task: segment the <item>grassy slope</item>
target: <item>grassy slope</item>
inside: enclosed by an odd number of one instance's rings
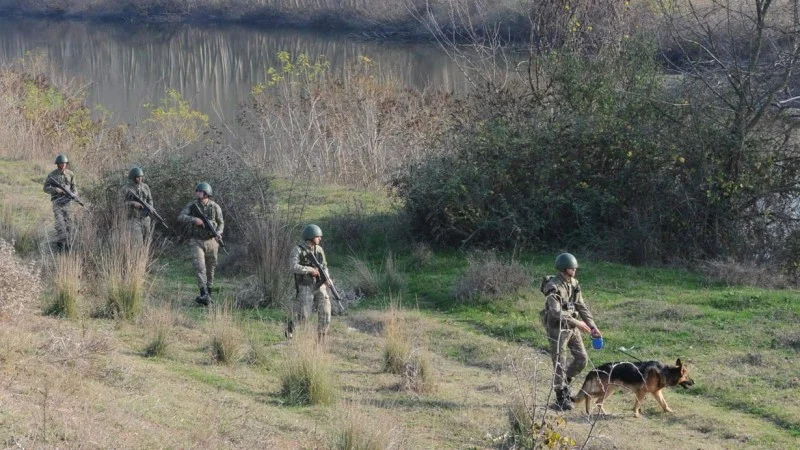
[[[383,427],[395,423],[402,432],[402,448],[490,448],[506,430],[504,406],[521,386],[527,391],[528,379],[519,382],[506,367],[511,360],[524,360],[527,368],[549,369],[541,328],[535,320],[542,298],[533,288],[512,298],[468,305],[453,304],[448,291],[467,262],[457,253],[437,253],[425,270],[413,270],[403,244],[382,237],[354,252],[381,261],[385,242],[408,270],[407,305],[420,305],[420,312],[408,312],[406,320],[417,342],[432,351],[440,382],[437,393],[419,396],[396,390],[398,377],[380,373],[380,312],[366,307],[334,322],[329,350],[333,357],[336,382],[343,391],[334,407],[285,408],[277,395],[279,367],[286,358],[280,311],[251,311],[239,314],[244,346],[250,347],[249,362],[227,366],[210,363],[207,315],[190,303],[194,293],[190,264],[182,259],[161,258],[159,276],[152,293],[153,308],[136,324],[90,319],[67,321],[41,316],[35,307],[22,317],[4,317],[0,332],[0,441],[6,447],[116,447],[308,448],[326,446],[330,434],[339,427],[343,409],[358,408]],[[580,279],[609,347],[604,351],[589,351],[594,364],[627,358],[612,349],[633,346],[640,357],[670,361],[679,356],[690,362],[697,385],[689,391],[669,391],[666,396],[676,414],[662,415],[653,399],[645,401],[645,420],[631,418],[632,395],[616,394],[606,407],[613,415],[597,423],[590,447],[655,448],[679,441],[700,448],[726,448],[743,445],[765,448],[789,448],[796,444],[800,410],[795,400],[800,386],[796,365],[798,333],[793,331],[800,309],[797,292],[709,285],[695,274],[678,270],[637,268],[583,260]],[[44,170],[29,164],[0,161],[1,178],[16,181],[0,184],[0,199],[12,193],[45,206],[26,208],[23,221],[38,218],[39,227],[51,227],[47,199],[37,182]],[[154,320],[168,315],[172,345],[164,358],[146,359],[139,355],[152,337]],[[339,207],[308,207],[302,218],[312,221],[346,209],[344,204],[357,193],[336,187],[331,203],[315,188],[318,205],[338,203]],[[582,441],[591,425],[576,411],[565,414],[567,432]],[[391,207],[374,194],[359,194],[366,212],[380,210],[382,221]],[[552,273],[550,254],[524,261],[538,274]],[[345,269],[345,250],[330,254],[335,270]],[[238,282],[223,277],[223,292],[234,292]],[[544,394],[547,375],[533,385]]]

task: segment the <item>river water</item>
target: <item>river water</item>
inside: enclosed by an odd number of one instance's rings
[[[386,43],[361,40],[345,34],[329,34],[283,29],[256,29],[233,25],[217,26],[178,25],[136,25],[40,19],[0,18],[0,63],[7,64],[32,51],[44,52],[56,75],[87,87],[87,99],[91,105],[100,105],[109,112],[114,121],[134,123],[147,113],[141,105],[160,101],[167,89],[179,90],[194,108],[208,114],[213,121],[232,123],[242,102],[246,102],[252,85],[265,80],[267,68],[278,65],[276,54],[281,50],[295,54],[306,53],[311,57],[324,56],[334,69],[365,55],[378,64],[382,73],[390,74],[407,85],[420,88],[431,87],[457,92],[465,90],[466,81],[457,68],[436,45],[421,43]]]

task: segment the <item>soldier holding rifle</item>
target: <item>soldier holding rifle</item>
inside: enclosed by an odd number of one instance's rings
[[[126,209],[128,221],[132,239],[140,245],[149,241],[151,230],[151,224],[150,211],[147,206],[152,207],[153,201],[149,186],[143,181],[144,173],[142,169],[138,167],[133,167],[128,174],[129,183],[124,186],[120,193]]]
[[[50,193],[55,222],[56,241],[55,239],[56,248],[60,251],[69,251],[71,243],[73,229],[71,205],[73,200],[82,205],[77,196],[77,190],[74,173],[67,168],[69,163],[67,156],[63,154],[58,154],[55,159],[56,169],[51,172],[46,178],[43,189],[45,193]]]
[[[185,206],[180,213],[177,221],[186,224],[186,231],[190,239],[189,244],[190,252],[196,272],[196,277],[200,294],[195,300],[199,304],[206,306],[212,303],[211,294],[217,262],[218,249],[223,246],[222,235],[224,228],[224,221],[222,211],[219,205],[211,200],[213,193],[211,186],[205,182],[201,182],[196,186],[195,191],[196,198]]]
[[[292,250],[290,258],[290,268],[294,275],[297,294],[294,315],[294,320],[290,320],[286,334],[288,338],[291,338],[296,324],[305,323],[311,315],[314,303],[316,302],[318,313],[317,338],[318,342],[324,343],[331,319],[331,304],[328,292],[330,290],[339,302],[339,297],[327,272],[327,262],[325,254],[321,246],[322,231],[318,225],[310,224],[305,227],[302,233],[303,243],[295,246]]]

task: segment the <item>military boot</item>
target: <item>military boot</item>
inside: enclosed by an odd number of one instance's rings
[[[291,339],[293,338],[294,328],[294,322],[291,320],[289,320],[284,334],[287,339]]]
[[[559,411],[567,411],[573,409],[573,405],[569,396],[569,392],[568,388],[565,388],[556,390],[556,402],[555,409]]]
[[[200,304],[204,306],[208,306],[211,301],[208,291],[206,287],[202,287],[201,289],[200,287],[200,295],[194,300],[199,304]]]

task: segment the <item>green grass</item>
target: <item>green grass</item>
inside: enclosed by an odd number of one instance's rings
[[[636,357],[673,363],[678,356],[688,364],[696,385],[690,390],[669,390],[668,401],[679,412],[674,416],[661,416],[651,399],[645,405],[645,414],[652,426],[704,430],[725,448],[739,445],[725,437],[747,427],[748,446],[781,447],[800,436],[800,407],[793,400],[800,391],[796,362],[800,335],[795,331],[800,313],[800,291],[724,286],[706,281],[702,276],[684,269],[631,267],[578,257],[582,265],[579,275],[585,297],[607,342],[603,351],[588,349],[592,365],[631,358],[615,350],[626,346]],[[494,300],[464,303],[453,300],[453,285],[468,265],[464,253],[436,250],[423,268],[415,267],[408,239],[393,239],[393,203],[378,193],[360,193],[344,188],[314,186],[313,205],[305,209],[302,222],[328,223],[353,196],[364,202],[365,235],[357,248],[337,240],[337,230],[324,230],[334,279],[347,268],[349,256],[356,255],[378,270],[390,251],[407,281],[395,295],[403,298],[403,308],[413,313],[408,320],[415,339],[425,344],[442,375],[436,395],[420,399],[393,390],[398,377],[380,372],[382,348],[378,336],[352,331],[350,319],[383,310],[389,298],[381,295],[365,299],[345,317],[334,317],[331,335],[332,374],[338,381],[331,387],[344,399],[364,395],[363,403],[395,416],[391,419],[415,429],[421,423],[427,425],[423,433],[455,439],[464,429],[475,433],[475,447],[492,445],[483,441],[485,417],[505,416],[504,410],[488,408],[488,416],[464,417],[478,402],[470,404],[462,384],[471,379],[473,396],[494,385],[494,375],[473,379],[479,373],[499,374],[507,368],[509,356],[518,350],[529,356],[547,348],[543,330],[537,319],[544,300],[538,291],[539,277],[553,274],[554,254],[529,254],[520,260],[534,274],[529,289]],[[174,306],[180,325],[173,324],[169,353],[158,359],[144,359],[139,356],[153,335],[132,325],[87,319],[85,327],[107,327],[120,343],[119,359],[134,354],[138,361],[126,360],[126,365],[158,369],[142,371],[144,380],[162,371],[176,376],[174,391],[188,393],[210,387],[222,397],[232,395],[255,400],[251,408],[276,408],[282,425],[303,422],[302,430],[315,429],[311,422],[323,423],[338,405],[286,408],[280,400],[280,364],[287,359],[282,331],[286,312],[280,309],[233,310],[231,319],[242,325],[247,344],[258,354],[257,363],[222,366],[209,364],[207,338],[202,332],[208,320],[207,309],[195,306],[194,270],[183,245],[159,255],[150,302],[162,301]],[[30,201],[45,206],[32,208],[42,221],[49,218],[49,200],[37,182],[25,182],[42,170],[21,163],[0,161],[0,173],[19,178]],[[223,271],[218,274],[219,297],[235,294],[245,275],[230,276]],[[623,393],[613,407],[629,409],[631,399]],[[510,398],[507,390],[485,391],[487,396]],[[284,202],[288,187],[278,182],[278,191]],[[97,408],[110,408],[99,399]],[[575,414],[574,426],[582,424]],[[437,365],[450,363],[444,371]],[[492,429],[493,436],[505,432]]]
[[[671,363],[678,357],[688,360],[699,386],[681,395],[702,395],[720,407],[740,411],[770,421],[794,437],[800,428],[800,406],[785,404],[786,387],[798,393],[797,371],[791,365],[774,362],[797,360],[797,350],[780,346],[781,339],[795,330],[800,311],[800,292],[789,290],[771,290],[749,287],[727,287],[708,283],[700,275],[678,269],[643,268],[583,260],[579,276],[585,297],[605,338],[606,347],[603,351],[588,350],[594,365],[631,358],[616,350],[620,347],[633,348],[632,354],[642,359],[656,359]],[[547,347],[542,327],[538,323],[537,314],[543,303],[543,296],[536,291],[537,278],[529,292],[510,298],[475,304],[457,304],[449,290],[467,263],[458,255],[437,254],[433,266],[422,273],[409,273],[409,287],[405,297],[425,299],[420,303],[429,309],[441,311],[454,320],[468,325],[477,331],[503,340],[525,342],[544,351]],[[729,366],[732,360],[753,353],[765,355],[773,362],[748,368],[749,376],[745,383],[734,383],[740,376],[735,365],[725,377],[715,376],[719,366]],[[538,255],[525,262],[538,275],[553,274],[550,255]],[[466,361],[476,349],[465,345],[450,351],[450,356]]]

